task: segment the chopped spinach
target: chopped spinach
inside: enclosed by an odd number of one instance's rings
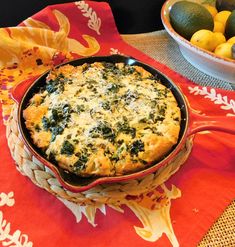
[[[46,84],[46,89],[48,93],[52,93],[56,91],[57,90],[57,86],[56,88],[57,84],[53,81],[51,82],[47,85]]]
[[[136,72],[137,72],[135,68],[133,66],[127,65],[124,67],[124,74],[132,74]]]
[[[79,140],[77,139],[73,139],[73,142],[76,144],[80,143],[79,142]]]
[[[63,116],[62,112],[58,109],[53,108],[51,112],[52,113],[51,118],[52,120],[56,121],[56,122],[61,120],[63,117]]]
[[[162,121],[166,118],[165,117],[160,115],[158,117],[157,115],[155,119],[154,120],[155,122]]]
[[[151,121],[155,122],[155,111],[151,111],[149,114],[148,118],[150,119],[148,120],[153,120]]]
[[[51,115],[48,119],[45,115],[42,119],[42,123],[44,130],[49,131],[47,130],[51,131],[52,135],[51,141],[53,141],[55,140],[57,135],[62,134],[65,127],[66,127],[71,115],[72,110],[70,105],[69,104],[65,104],[63,105],[58,107],[51,110]]]
[[[47,84],[45,88],[46,90],[49,94],[53,93],[57,91],[60,92],[64,91],[64,83],[65,83],[67,79],[65,81],[65,78],[63,74],[59,74],[56,79],[47,81]]]
[[[140,159],[140,162],[145,165],[149,164],[148,163],[147,161]]]
[[[149,120],[153,123],[155,123],[159,121],[163,121],[165,119],[165,115],[161,115],[160,113],[160,115],[155,112],[156,111],[151,111],[149,114]]]
[[[39,125],[37,124],[36,123],[35,128],[36,132],[39,132],[41,129]]]
[[[105,139],[110,139],[108,140],[113,141],[115,138],[115,134],[113,130],[108,124],[109,123],[103,122],[99,122],[98,125],[90,130],[90,135],[92,138],[96,138],[101,136]]]
[[[179,122],[179,117],[176,117],[172,120]]]
[[[51,112],[51,115],[49,119],[50,123],[50,127],[52,127],[57,126],[59,122],[63,121],[63,119],[65,116],[63,114],[62,110],[58,108],[59,109],[53,108]]]
[[[110,110],[111,109],[110,104],[111,103],[107,101],[103,101],[102,103],[101,101],[101,105],[104,110]]]
[[[145,117],[144,117],[140,119],[139,122],[140,123],[148,123],[148,119]]]
[[[102,64],[104,67],[104,69],[111,70],[111,71],[115,69],[116,68],[115,64],[107,62],[103,62]]]
[[[64,104],[62,108],[63,110],[63,114],[66,114],[67,115],[71,113],[71,108],[70,104],[66,104],[68,103]]]
[[[122,132],[122,133],[131,135],[133,139],[136,135],[136,129],[132,127],[130,127],[126,118],[125,119],[124,117],[122,122],[118,122],[117,125],[117,130],[118,132]]]
[[[162,105],[157,105],[157,109],[156,109],[157,111],[153,110],[149,113],[148,120],[149,118],[148,124],[149,122],[156,123],[159,121],[163,121],[165,119],[166,109],[166,105],[164,104]]]
[[[144,151],[144,144],[141,140],[137,140],[135,141],[131,144],[129,148],[131,155],[138,155],[139,152]]]
[[[69,155],[69,156],[73,154],[74,152],[74,148],[73,144],[72,144],[67,140],[65,140],[62,145],[62,147],[60,153],[63,154]]]
[[[113,155],[109,157],[111,161],[116,161],[116,163],[119,159],[118,155],[116,153],[114,154]]]
[[[78,172],[85,169],[86,164],[88,160],[87,154],[85,153],[78,153],[74,154],[78,157],[77,161],[74,163],[73,168],[74,166],[74,171],[77,172]]]
[[[121,139],[117,141],[118,144],[122,144],[124,141],[125,140]]]
[[[56,138],[56,136],[63,133],[64,128],[61,126],[54,126],[56,127],[52,127],[51,130],[52,134],[51,141],[53,142]]]
[[[150,107],[153,108],[157,106],[157,101],[156,100],[152,100],[150,103]]]
[[[80,115],[80,113],[85,111],[85,105],[81,104],[83,105],[77,105],[77,111]]]
[[[48,118],[44,116],[43,115],[42,122],[43,127],[45,130],[49,130],[50,126],[50,122]]]
[[[166,108],[166,104],[163,105],[159,106],[158,107],[158,111],[160,115],[165,116]]]
[[[57,163],[54,153],[50,152],[48,157],[49,161],[55,164]]]
[[[83,73],[87,71],[91,66],[90,64],[84,64],[83,67],[82,73],[83,71]]]
[[[119,90],[120,86],[118,84],[110,83],[109,83],[106,89],[107,94],[108,93],[112,92],[113,93],[117,93]]]
[[[152,133],[158,135],[159,136],[163,136],[163,133],[159,131],[156,127],[152,126],[153,127],[148,127],[144,128],[144,130],[148,129],[151,130]]]
[[[134,101],[139,98],[139,95],[137,91],[131,91],[129,88],[122,97],[124,99],[125,103],[129,105],[132,101]]]

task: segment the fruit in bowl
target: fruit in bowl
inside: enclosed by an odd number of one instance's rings
[[[162,7],[161,16],[163,24],[166,30],[178,44],[182,54],[190,63],[203,72],[228,82],[235,83],[235,56],[234,52],[235,48],[235,9],[231,9],[231,3],[234,1],[234,7],[235,5],[235,0],[230,0],[229,0],[227,8],[223,9],[221,6],[218,10],[216,0],[167,0]]]
[[[170,22],[175,31],[182,36],[188,40],[193,44],[201,48],[215,53],[220,56],[231,59],[235,59],[233,56],[232,49],[233,45],[230,43],[225,44],[226,40],[234,36],[235,38],[235,10],[231,11],[227,10],[218,11],[214,5],[205,4],[201,4],[196,2],[183,0],[174,3],[171,8],[170,13],[169,11]]]

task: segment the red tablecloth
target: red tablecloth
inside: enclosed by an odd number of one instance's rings
[[[172,246],[171,242],[165,233],[154,242],[148,242],[137,235],[134,226],[142,227],[141,223],[129,208],[124,206],[124,214],[118,212],[106,206],[106,216],[98,209],[95,221],[97,225],[95,229],[84,216],[78,224],[73,214],[62,202],[52,195],[34,185],[28,178],[23,176],[17,171],[13,160],[8,149],[3,120],[8,117],[12,102],[9,97],[9,89],[20,81],[27,78],[33,74],[40,74],[53,64],[64,60],[82,56],[118,53],[129,55],[154,66],[169,76],[180,86],[193,108],[209,115],[235,115],[235,92],[197,86],[164,65],[156,61],[125,43],[118,34],[110,8],[106,3],[88,2],[83,2],[79,4],[71,3],[51,6],[38,13],[18,27],[14,27],[7,29],[1,29],[0,54],[2,59],[0,75],[2,107],[2,117],[0,127],[0,145],[1,149],[0,162],[0,245],[5,246],[116,246]],[[235,197],[235,136],[230,134],[215,132],[204,132],[195,136],[193,150],[187,162],[166,184],[169,189],[173,185],[180,189],[182,197],[171,201],[170,215],[174,233],[180,246],[195,246],[205,234],[213,223],[221,214],[226,207]]]

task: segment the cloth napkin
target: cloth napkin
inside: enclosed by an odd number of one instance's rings
[[[5,125],[10,114],[13,102],[10,96],[11,88],[22,81],[35,75],[39,75],[55,64],[80,57],[96,55],[123,54],[131,56],[153,66],[168,76],[180,87],[190,103],[190,106],[203,114],[212,115],[235,115],[235,92],[199,86],[173,71],[163,64],[151,58],[127,44],[122,40],[117,30],[111,10],[108,4],[89,1],[81,1],[72,3],[49,6],[26,20],[18,26],[0,29],[0,93],[1,105],[0,142],[1,149],[0,162],[0,245],[7,246],[45,246],[79,246],[83,244],[90,246],[196,246],[211,226],[235,197],[235,135],[212,131],[205,131],[195,136],[193,150],[190,157],[180,170],[160,188],[168,193],[175,191],[179,193],[169,201],[171,234],[163,229],[147,229],[142,226],[148,224],[137,217],[139,210],[130,205],[122,206],[122,213],[108,207],[101,208],[96,213],[95,223],[90,224],[88,220],[80,215],[80,211],[67,202],[58,200],[56,197],[37,187],[26,177],[22,176],[15,168],[14,161],[11,157],[7,144]],[[156,215],[151,220],[152,226],[158,228],[160,219]],[[156,236],[148,236],[154,232]]]

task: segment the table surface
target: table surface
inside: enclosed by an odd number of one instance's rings
[[[196,83],[203,86],[208,86],[226,89],[227,90],[235,90],[235,86],[225,81],[220,80],[210,76],[200,71],[185,60],[180,51],[176,42],[168,35],[166,31],[162,30],[163,31],[158,31],[144,34],[126,35],[122,35],[122,38],[129,44],[142,51],[142,52],[166,65],[172,69]],[[235,247],[235,199],[224,212],[217,220],[200,242],[198,247],[203,247],[207,246],[212,247]]]
[[[191,80],[196,83],[205,86],[209,86],[218,88],[222,88],[228,90],[235,90],[235,85],[221,80],[208,75],[202,72],[189,63],[182,55],[176,42],[168,35],[166,31],[163,30],[144,34],[126,35],[122,35],[122,37],[126,42],[145,53],[149,56],[157,60]]]

